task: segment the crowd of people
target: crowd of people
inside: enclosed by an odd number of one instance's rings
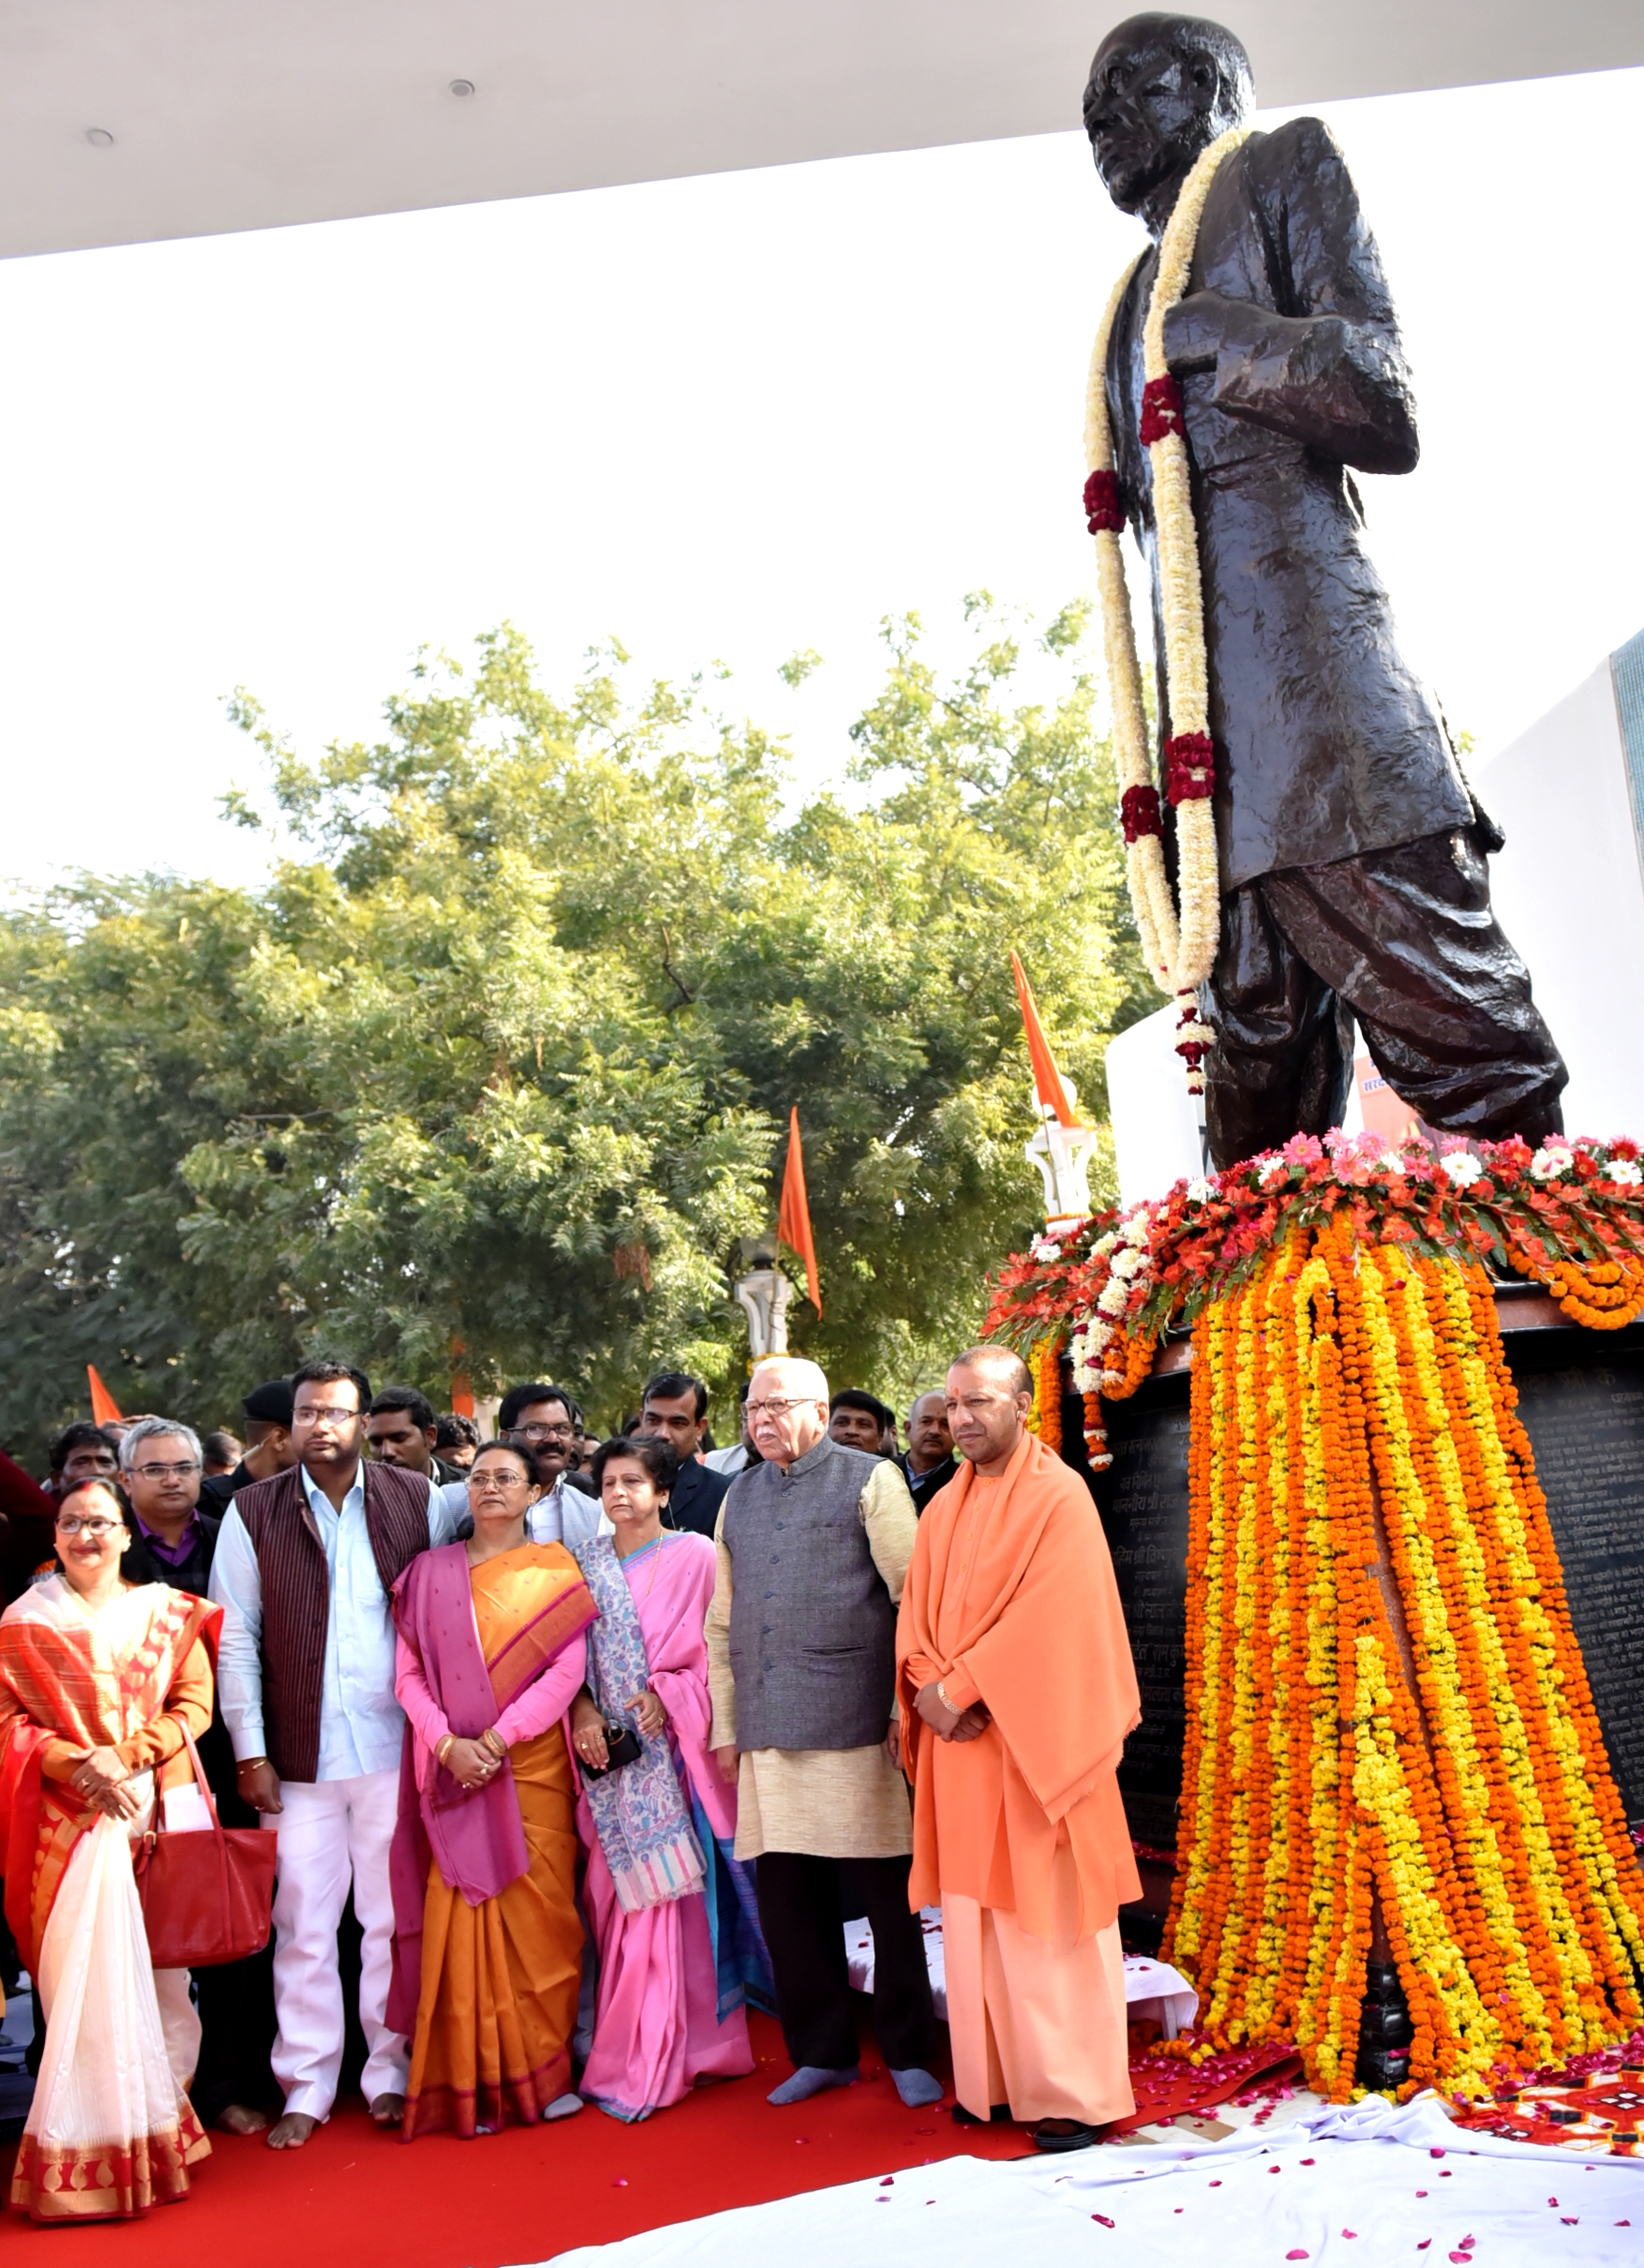
[[[942,1907],[956,2119],[1023,2119],[1043,2149],[1080,2147],[1130,2108],[1117,1903],[1139,1893],[1114,1775],[1138,1697],[1102,1528],[1086,1485],[1028,1430],[1032,1381],[1014,1353],[973,1348],[908,1411],[906,1446],[886,1404],[785,1355],[754,1368],[730,1448],[712,1445],[706,1384],[683,1371],[653,1377],[619,1433],[598,1441],[568,1389],[526,1381],[501,1398],[494,1437],[338,1360],[317,1359],[246,1395],[242,1436],[206,1436],[163,1415],[61,1433],[43,1486],[1,1458],[0,1843],[7,1925],[36,1997],[37,2078],[10,2200],[40,2221],[129,2215],[187,2192],[211,2125],[300,2150],[354,2072],[373,2121],[409,2140],[441,2127],[468,2137],[597,2108],[639,2121],[709,2082],[751,2075],[748,2004],[774,2009],[793,2067],[769,2097],[788,2104],[856,2080],[860,2067],[843,1923],[864,1914],[874,1927],[874,2024],[902,2102],[934,2106],[945,2094],[919,1908]],[[276,1838],[270,1941],[261,1952],[188,1970],[153,1966],[142,1899],[156,1840],[213,1826]]]

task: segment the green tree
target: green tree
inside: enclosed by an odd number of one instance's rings
[[[94,1360],[123,1404],[219,1422],[247,1385],[323,1345],[444,1397],[456,1345],[481,1391],[527,1374],[563,1376],[611,1423],[653,1362],[677,1361],[734,1383],[746,1336],[726,1288],[739,1240],[768,1226],[789,1105],[800,1110],[826,1313],[792,1312],[793,1342],[845,1380],[900,1397],[978,1324],[985,1272],[1033,1229],[1038,1190],[1019,1154],[1031,1122],[1008,950],[1022,951],[1067,1068],[1099,1112],[1106,1038],[1150,1005],[1134,947],[1081,607],[1065,610],[1027,652],[983,594],[968,603],[971,660],[947,681],[922,658],[917,617],[886,625],[890,664],[837,788],[796,798],[783,742],[715,709],[702,684],[641,683],[620,647],[597,655],[563,701],[539,686],[526,643],[508,626],[480,640],[474,666],[425,659],[377,740],[300,758],[242,694],[232,713],[264,751],[275,808],[298,847],[257,893],[166,877],[85,883],[9,916],[0,938],[0,1433],[32,1452],[44,1429],[83,1404],[83,1363]],[[1028,661],[1052,691],[1022,698]]]

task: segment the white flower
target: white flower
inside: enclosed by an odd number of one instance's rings
[[[1106,1285],[1098,1296],[1098,1305],[1102,1313],[1111,1317],[1115,1317],[1123,1313],[1128,1304],[1128,1287],[1122,1278],[1114,1276]]]
[[[1104,1258],[1113,1250],[1118,1242],[1117,1231],[1110,1231],[1093,1244],[1091,1250],[1093,1258]]]
[[[1111,1323],[1098,1318],[1092,1318],[1086,1329],[1086,1339],[1092,1352],[1098,1352],[1106,1347],[1113,1335],[1113,1329]]]
[[[1607,1178],[1613,1183],[1625,1186],[1636,1186],[1644,1181],[1644,1170],[1636,1159],[1618,1157],[1611,1159],[1604,1170]]]
[[[1037,1261],[1042,1262],[1054,1262],[1062,1257],[1061,1247],[1058,1244],[1046,1238],[1037,1243],[1032,1246],[1032,1257]]]
[[[1406,1161],[1401,1154],[1394,1152],[1385,1152],[1378,1158],[1377,1163],[1380,1170],[1390,1174],[1402,1174],[1406,1170]]]
[[[1147,1266],[1146,1255],[1142,1251],[1132,1246],[1122,1249],[1113,1255],[1111,1263],[1112,1276],[1128,1280],[1134,1278]]]
[[[1216,1186],[1203,1177],[1197,1177],[1189,1183],[1185,1194],[1188,1203],[1201,1206],[1209,1202],[1217,1196]]]
[[[1574,1162],[1574,1152],[1569,1148],[1554,1144],[1547,1144],[1537,1150],[1532,1160],[1532,1172],[1534,1178],[1543,1182],[1558,1177],[1570,1171]]]
[[[1288,1161],[1281,1156],[1273,1156],[1264,1160],[1259,1168],[1258,1177],[1263,1186],[1268,1186],[1278,1179],[1281,1178],[1289,1171]]]
[[[1440,1161],[1446,1178],[1458,1187],[1463,1187],[1485,1175],[1487,1170],[1483,1161],[1470,1151],[1458,1150],[1445,1155]]]
[[[1122,1235],[1125,1242],[1132,1246],[1140,1247],[1147,1244],[1151,1231],[1151,1217],[1145,1206],[1139,1208],[1123,1225]]]

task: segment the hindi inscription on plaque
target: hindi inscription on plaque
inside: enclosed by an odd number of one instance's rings
[[[1132,1399],[1106,1404],[1104,1416],[1113,1464],[1096,1479],[1096,1492],[1113,1559],[1141,1691],[1142,1723],[1128,1739],[1118,1777],[1131,1834],[1138,1842],[1173,1851],[1185,1723],[1183,1690],[1186,1626],[1186,1563],[1188,1535],[1188,1373],[1185,1370],[1146,1382]]]
[[[1563,1572],[1570,1609],[1616,1780],[1629,1822],[1644,1821],[1644,1348],[1582,1330],[1504,1334],[1504,1343]]]
[[[1626,1816],[1635,1824],[1644,1821],[1644,1328],[1606,1335],[1574,1328],[1517,1328],[1514,1305],[1502,1300],[1503,1341],[1563,1570],[1571,1612]],[[1148,1380],[1133,1398],[1103,1406],[1113,1466],[1092,1479],[1113,1563],[1141,1689],[1143,1721],[1127,1744],[1118,1777],[1131,1833],[1139,1843],[1173,1850],[1182,1764],[1188,1493],[1189,1371],[1185,1366]],[[1077,1442],[1081,1404],[1069,1395],[1063,1439]]]

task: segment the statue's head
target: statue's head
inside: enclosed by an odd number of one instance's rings
[[[1145,213],[1162,191],[1173,201],[1173,189],[1203,149],[1227,129],[1243,122],[1254,107],[1253,75],[1247,52],[1233,32],[1207,20],[1183,15],[1146,13],[1129,17],[1108,33],[1094,57],[1084,98],[1084,118],[1098,172],[1114,203],[1128,213]]]

